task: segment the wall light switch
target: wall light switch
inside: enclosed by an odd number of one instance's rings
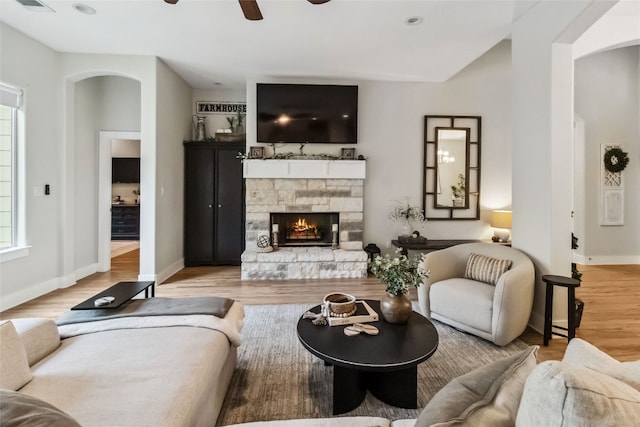
[[[44,193],[46,195],[50,195],[50,186],[49,184],[45,184],[45,188]]]

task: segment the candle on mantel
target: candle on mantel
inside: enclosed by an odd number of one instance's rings
[[[279,225],[277,223],[272,225],[272,232],[278,232],[279,230]]]
[[[332,224],[332,232],[338,232],[338,224]]]

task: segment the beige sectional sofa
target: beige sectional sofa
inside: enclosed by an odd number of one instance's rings
[[[235,301],[223,319],[218,319],[222,326],[216,330],[206,327],[174,326],[122,328],[121,323],[112,329],[80,334],[61,340],[58,326],[50,319],[15,319],[1,324],[2,366],[0,372],[0,382],[3,389],[0,418],[3,426],[18,425],[21,418],[31,426],[77,425],[63,418],[58,425],[54,417],[39,424],[46,402],[77,421],[78,425],[113,427],[214,426],[236,364],[236,349],[244,316],[243,306]],[[36,412],[21,414],[30,408]],[[39,399],[34,402],[29,396]]]
[[[234,427],[336,427],[340,426],[367,427],[489,426],[548,427],[592,426],[597,427],[640,426],[640,361],[622,363],[610,357],[585,341],[576,338],[570,342],[562,361],[548,361],[536,363],[537,346],[532,346],[520,353],[482,367],[453,380],[430,400],[417,419],[395,421],[372,417],[344,417],[320,419],[273,421],[239,424]]]

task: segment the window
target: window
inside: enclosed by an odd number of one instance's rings
[[[15,88],[0,84],[0,250],[4,250],[18,245],[18,239],[17,184],[16,180],[17,138],[17,125],[18,109],[20,105],[21,91]]]

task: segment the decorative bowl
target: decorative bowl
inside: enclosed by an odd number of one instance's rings
[[[329,307],[330,315],[339,315],[347,316],[352,314],[355,312],[356,304],[355,305],[356,299],[353,295],[337,292],[326,295],[323,300],[324,304]]]

